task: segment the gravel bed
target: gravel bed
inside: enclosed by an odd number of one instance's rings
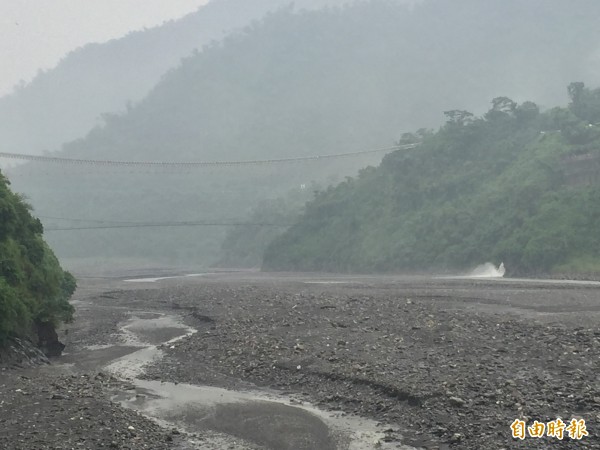
[[[109,401],[106,394],[112,390],[127,388],[121,381],[101,373],[93,375],[51,375],[35,371],[27,375],[4,372],[0,381],[0,448],[13,450],[80,449],[109,449],[136,450],[149,449],[156,450],[181,448],[178,443],[178,436],[136,413]]]
[[[559,284],[441,280],[387,281],[380,279],[341,282],[337,284],[307,284],[292,277],[259,275],[237,279],[235,275],[168,281],[135,288],[114,282],[105,287],[100,284],[78,299],[78,319],[65,336],[69,348],[78,350],[62,359],[86,358],[84,372],[73,375],[56,374],[47,365],[36,369],[0,370],[0,448],[19,449],[117,448],[124,449],[185,449],[182,437],[110,401],[112,391],[127,388],[127,383],[90,370],[101,361],[102,350],[85,355],[86,346],[108,344],[120,339],[115,334],[119,324],[134,311],[160,311],[180,314],[199,332],[163,349],[166,357],[147,368],[145,378],[235,388],[252,385],[278,389],[326,409],[352,413],[378,420],[403,434],[403,442],[428,449],[534,449],[545,448],[600,449],[599,429],[600,413],[600,297],[598,287]],[[510,425],[515,420],[548,422],[560,417],[567,423],[573,418],[585,420],[589,435],[580,440],[545,438],[512,439]],[[399,439],[399,433],[389,433],[389,440]]]
[[[431,291],[393,286],[310,286],[294,283],[274,285],[267,283],[229,285],[206,283],[190,287],[169,289],[169,295],[179,309],[188,307],[200,332],[170,348],[165,348],[168,357],[147,370],[147,378],[180,382],[230,385],[233,378],[301,394],[326,408],[346,411],[391,423],[403,429],[409,443],[432,449],[460,448],[467,449],[537,448],[559,444],[561,448],[600,448],[597,425],[600,418],[600,331],[593,321],[560,310],[561,299],[572,297],[578,313],[590,319],[597,311],[597,291],[582,289],[510,289],[515,305],[507,306],[502,292],[490,298],[485,287],[438,289]],[[579,440],[549,438],[514,440],[509,425],[516,419],[547,422],[559,417],[568,422],[572,418],[585,419],[589,436]],[[144,301],[158,301],[155,291],[143,296]]]

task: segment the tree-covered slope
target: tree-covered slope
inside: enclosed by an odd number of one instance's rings
[[[547,86],[565,85],[587,69],[600,34],[595,18],[600,11],[600,3],[581,0],[587,15],[559,0],[523,2],[515,0],[495,2],[493,8],[478,0],[447,2],[428,1],[410,10],[391,0],[372,0],[354,4],[346,8],[306,12],[283,9],[221,42],[194,53],[166,75],[148,96],[121,115],[106,116],[106,125],[96,128],[86,138],[66,144],[59,156],[105,160],[182,161],[251,160],[334,153],[391,145],[403,130],[439,125],[442,111],[460,105],[477,110],[484,108],[481,98],[492,98],[503,92],[518,99],[526,89],[536,101],[566,97]],[[262,200],[271,199],[312,180],[322,183],[333,173],[342,177],[373,161],[366,159],[314,161],[310,164],[217,168],[169,173],[121,168],[28,165],[12,172],[13,185],[28,196],[49,229],[112,222],[151,222],[173,220],[238,221]],[[217,261],[225,229],[221,227],[198,228],[81,230],[51,232],[50,242],[60,256],[107,256],[176,259],[205,263]],[[78,219],[73,222],[46,218]]]
[[[447,111],[448,122],[436,133],[425,133],[419,146],[411,150],[395,152],[386,156],[379,167],[364,169],[358,176],[318,194],[307,207],[299,222],[269,246],[264,257],[264,268],[271,270],[311,270],[373,272],[465,269],[490,260],[504,263],[512,273],[537,273],[555,270],[600,271],[600,234],[597,227],[600,216],[600,90],[588,90],[580,82],[569,86],[572,102],[569,108],[556,108],[540,114],[535,104],[528,102],[519,105],[505,97],[494,99],[492,108],[480,119],[464,111]]]
[[[0,142],[4,151],[39,154],[43,151],[55,151],[64,143],[83,136],[102,121],[101,116],[105,113],[124,111],[128,105],[142,99],[167,70],[177,66],[182,58],[212,42],[217,41],[263,17],[267,12],[289,4],[286,0],[214,0],[199,10],[180,19],[168,21],[159,26],[130,33],[124,37],[103,43],[88,44],[69,53],[54,68],[40,72],[32,81],[16,87],[13,93],[0,98]],[[298,6],[318,7],[313,1],[300,0]],[[338,2],[334,0],[321,0],[322,5]]]
[[[221,247],[221,255],[217,264],[221,267],[258,268],[262,265],[262,257],[267,246],[290,226],[297,221],[307,201],[311,199],[314,191],[318,189],[317,185],[313,184],[308,186],[304,184],[300,189],[295,189],[278,198],[262,201],[250,211],[245,220],[247,224],[229,229],[224,237]]]
[[[75,280],[69,273],[62,270],[55,256],[42,238],[42,223],[30,214],[28,205],[17,195],[10,191],[6,178],[0,174],[0,347],[10,337],[35,335],[35,330],[48,325],[52,327],[63,321],[70,321],[74,310],[68,301],[75,288]]]

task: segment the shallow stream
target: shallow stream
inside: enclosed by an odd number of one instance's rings
[[[298,399],[277,392],[256,389],[251,391],[237,391],[213,387],[142,380],[138,378],[143,372],[144,366],[164,355],[159,346],[170,346],[197,331],[185,325],[178,316],[153,313],[137,313],[121,325],[120,329],[123,346],[140,348],[105,365],[106,370],[120,377],[131,379],[136,389],[121,392],[114,397],[125,406],[136,410],[168,427],[194,435],[203,436],[196,443],[199,448],[215,448],[293,450],[318,450],[413,449],[396,442],[386,442],[387,433],[391,428],[370,420],[337,412],[326,412]]]

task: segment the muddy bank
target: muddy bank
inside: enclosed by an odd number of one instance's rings
[[[47,357],[34,343],[27,339],[11,338],[0,348],[0,371],[6,371],[12,369],[21,369],[29,367],[34,367],[50,363]]]
[[[53,324],[36,322],[32,327],[30,335],[18,338],[12,336],[0,344],[0,370],[15,369],[38,366],[39,365],[49,364],[48,358],[61,356],[65,344],[59,341],[57,332]]]

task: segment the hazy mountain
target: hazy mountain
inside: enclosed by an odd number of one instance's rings
[[[100,159],[172,161],[215,160],[246,160],[332,153],[391,145],[405,130],[438,126],[443,118],[442,111],[458,108],[480,113],[487,110],[490,99],[503,94],[520,101],[528,98],[543,106],[567,102],[563,86],[590,73],[600,36],[595,18],[600,14],[600,2],[578,1],[578,8],[559,0],[481,2],[477,0],[429,1],[410,10],[393,1],[375,0],[346,7],[304,13],[284,8],[242,31],[187,57],[179,66],[170,70],[142,101],[132,104],[125,114],[106,116],[106,124],[93,130],[87,137],[64,146],[63,156]],[[41,216],[108,221],[206,220],[210,221],[239,220],[260,201],[316,179],[320,182],[332,175],[343,176],[377,159],[322,161],[296,165],[219,168],[172,173],[112,168],[98,169],[31,165],[12,172],[15,187],[28,195]],[[157,230],[90,230],[48,235],[60,256],[125,256],[175,258],[206,262],[216,259],[224,229],[216,227]],[[59,223],[45,219],[48,227]]]
[[[89,44],[66,55],[55,68],[41,72],[29,83],[16,88],[13,93],[0,98],[0,142],[4,151],[37,154],[44,150],[56,150],[64,143],[83,136],[93,127],[101,123],[101,114],[111,112],[124,111],[129,104],[143,98],[167,70],[179,64],[181,58],[211,42],[216,41],[262,17],[269,11],[291,4],[289,0],[214,0],[196,12],[177,20],[166,22],[160,26],[130,33],[122,38],[99,44]],[[314,8],[342,3],[342,0],[300,0],[295,2],[296,8]]]

